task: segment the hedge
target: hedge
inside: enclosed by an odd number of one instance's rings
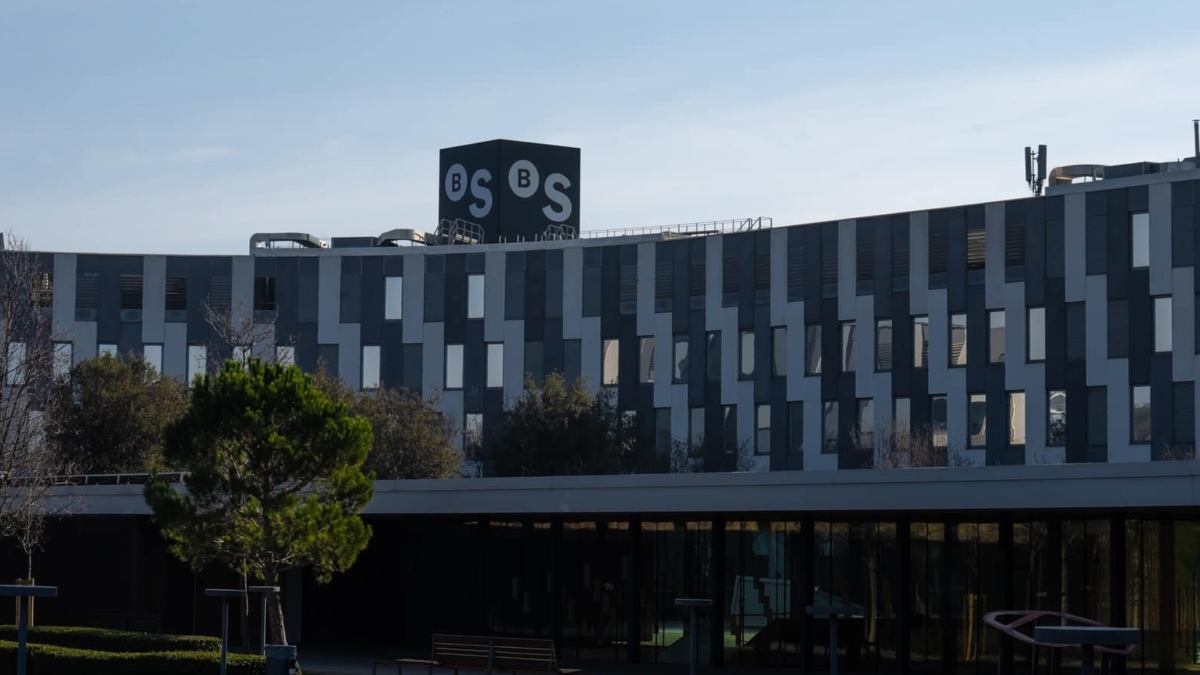
[[[27,675],[218,675],[220,668],[220,654],[211,652],[173,651],[153,653],[123,653],[76,649],[49,645],[31,644],[27,648]],[[265,659],[259,655],[228,654],[227,675],[265,675]],[[16,669],[17,643],[9,641],[0,641],[0,675],[14,675]]]
[[[168,635],[72,626],[38,626],[29,629],[29,643],[78,649],[125,653],[166,652],[220,652],[220,639],[212,636]],[[18,641],[17,626],[0,626],[0,641]]]

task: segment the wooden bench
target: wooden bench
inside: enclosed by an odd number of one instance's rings
[[[405,665],[426,667],[431,675],[435,668],[450,669],[457,675],[460,669],[482,670],[491,675],[495,673],[542,673],[552,675],[577,675],[582,669],[559,668],[554,641],[547,639],[446,635],[439,634],[432,637],[431,655],[429,659],[410,659],[378,660],[373,663],[372,674],[376,675],[379,665],[396,666],[400,675]]]

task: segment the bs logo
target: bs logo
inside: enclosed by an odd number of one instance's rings
[[[562,191],[571,187],[570,179],[561,173],[551,173],[542,184],[538,168],[529,160],[522,159],[514,162],[508,172],[508,186],[512,194],[521,199],[533,198],[542,187],[545,197],[549,202],[541,209],[545,217],[554,222],[565,222],[571,217],[573,207],[569,197]],[[493,178],[491,171],[485,168],[477,170],[469,176],[463,164],[455,163],[447,171],[444,184],[445,194],[453,203],[461,201],[469,189],[473,202],[469,204],[469,212],[477,218],[484,218],[492,211],[494,198],[491,185]]]

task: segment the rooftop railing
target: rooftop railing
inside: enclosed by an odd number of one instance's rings
[[[774,222],[771,217],[759,217],[664,225],[619,228],[600,230],[584,230],[580,232],[580,238],[599,238],[659,234],[686,236],[704,236],[708,235],[740,232],[771,228]]]

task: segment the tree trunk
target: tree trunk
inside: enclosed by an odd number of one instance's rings
[[[249,615],[250,607],[250,599],[248,591],[248,575],[243,571],[241,577],[241,589],[244,593],[240,606],[240,623],[241,643],[243,651],[251,653],[253,649],[251,638]]]
[[[288,645],[280,592],[268,592],[267,597],[268,625],[268,632],[270,644],[283,645]],[[264,584],[270,586],[278,586],[278,571],[274,568],[268,568],[264,576]]]

